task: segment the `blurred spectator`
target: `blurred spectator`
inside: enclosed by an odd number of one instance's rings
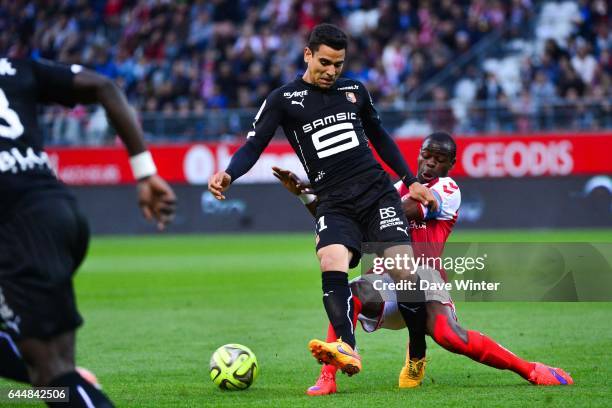
[[[481,84],[476,93],[477,105],[472,108],[470,112],[472,116],[472,125],[476,131],[481,132],[487,132],[485,131],[495,132],[499,130],[500,126],[498,122],[498,111],[496,108],[499,102],[500,98],[504,93],[502,88],[497,79],[496,75],[492,72],[488,72],[484,80]]]
[[[499,95],[503,93],[503,91],[494,73],[488,72],[486,75],[485,79],[479,88],[477,92],[477,99],[484,102],[491,103],[495,103],[497,100]]]
[[[429,110],[427,116],[428,121],[437,132],[438,130],[453,133],[456,121],[452,110],[448,102],[448,96],[446,90],[440,87],[436,87],[432,92],[433,96],[432,106]]]
[[[537,72],[529,90],[532,96],[535,112],[536,129],[549,129],[552,125],[554,119],[553,104],[555,101],[556,95],[556,91],[553,85],[543,71],[537,71]]]
[[[562,59],[560,65],[561,69],[559,85],[559,93],[563,98],[567,98],[568,90],[572,89],[580,96],[584,95],[585,91],[585,84],[578,75],[573,67],[567,59]]]
[[[105,142],[109,135],[108,133],[109,127],[108,121],[103,107],[98,106],[90,116],[85,128],[85,144],[100,144]]]
[[[496,128],[489,128],[488,130],[492,132],[514,132],[516,128],[514,122],[509,99],[503,92],[498,95],[498,101],[494,111],[493,117],[495,118],[494,124]]]
[[[520,93],[519,97],[514,100],[511,104],[511,110],[515,117],[516,130],[521,133],[528,133],[533,127],[533,121],[536,110],[535,104],[528,89],[523,89]]]
[[[593,56],[589,52],[589,46],[583,39],[579,38],[577,42],[577,54],[572,58],[571,63],[573,67],[585,84],[590,85],[593,83],[597,62]]]

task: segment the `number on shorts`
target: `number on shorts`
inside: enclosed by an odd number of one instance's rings
[[[327,228],[327,224],[326,226],[325,223],[324,217],[326,216],[322,216],[318,219],[317,224],[318,222],[318,232],[320,232],[326,229]]]

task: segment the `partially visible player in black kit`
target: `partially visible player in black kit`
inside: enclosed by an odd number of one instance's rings
[[[43,105],[57,103],[64,105],[99,103],[105,108],[108,117],[126,146],[134,175],[138,182],[138,202],[146,218],[155,219],[160,229],[173,219],[176,199],[174,193],[165,181],[156,174],[156,168],[150,153],[146,149],[140,127],[125,98],[112,81],[77,65],[67,66],[50,62],[25,59],[0,58],[0,325],[5,333],[2,337],[18,348],[7,348],[5,341],[0,352],[0,376],[19,381],[26,381],[35,386],[69,387],[69,403],[48,402],[48,406],[89,407],[111,407],[112,403],[101,391],[83,379],[75,369],[75,331],[83,323],[76,306],[72,278],[84,257],[88,246],[89,234],[87,223],[79,211],[74,198],[65,186],[55,177],[43,148],[43,138],[37,123],[38,109]]]
[[[409,188],[412,197],[435,210],[438,204],[429,190],[420,184],[410,171],[395,143],[383,127],[367,90],[359,81],[339,78],[344,63],[348,39],[346,34],[336,26],[322,23],[313,29],[303,55],[308,68],[303,76],[271,92],[260,108],[255,118],[254,129],[247,134],[247,142],[234,154],[227,169],[217,173],[209,178],[209,190],[218,199],[224,199],[224,191],[254,165],[280,125],[302,164],[319,199],[316,213],[317,253],[322,273],[323,302],[330,322],[339,338],[339,342],[327,343],[313,339],[308,345],[317,360],[336,366],[350,376],[361,370],[361,358],[355,350],[355,337],[353,331],[353,301],[348,281],[348,270],[359,263],[362,242],[391,242],[384,256],[411,253],[408,223],[403,213],[400,198],[387,174],[376,160],[368,145],[368,139],[380,156]],[[400,307],[410,332],[411,356],[425,357],[425,311],[421,302],[410,299]],[[407,270],[394,270],[394,279],[416,280]]]

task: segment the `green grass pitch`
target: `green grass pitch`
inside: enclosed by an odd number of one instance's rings
[[[419,390],[398,390],[397,377],[403,363],[407,332],[382,330],[368,335],[358,328],[357,338],[363,359],[363,372],[352,378],[339,376],[339,394],[327,397],[310,398],[303,393],[315,381],[320,367],[305,348],[310,338],[326,336],[326,320],[321,300],[320,277],[313,249],[314,238],[308,234],[272,235],[233,235],[129,237],[94,237],[87,259],[76,279],[79,306],[87,324],[79,331],[78,363],[94,371],[118,407],[327,406],[341,407],[384,406],[611,406],[612,303],[461,303],[457,305],[459,320],[467,328],[482,331],[522,357],[562,367],[575,376],[575,387],[533,387],[514,373],[487,368],[466,358],[446,352],[430,340],[426,382]],[[235,342],[245,344],[255,352],[261,368],[253,388],[242,392],[224,392],[214,387],[208,375],[208,359],[217,346]],[[453,241],[523,241],[612,242],[612,231],[519,232],[458,232],[453,237]]]

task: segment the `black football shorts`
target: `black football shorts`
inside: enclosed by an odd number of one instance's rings
[[[27,338],[47,339],[75,329],[82,324],[82,319],[77,310],[72,280],[74,274],[84,257],[88,246],[89,232],[87,222],[78,210],[74,199],[63,195],[36,192],[24,196],[9,214],[0,221],[0,327],[6,331],[16,340]]]
[[[347,247],[353,254],[349,267],[353,268],[357,266],[361,257],[362,242],[385,243],[410,243],[409,225],[403,211],[400,198],[387,174],[381,171],[348,183],[341,188],[319,196],[315,226],[318,240],[316,250],[332,244],[341,244]]]

